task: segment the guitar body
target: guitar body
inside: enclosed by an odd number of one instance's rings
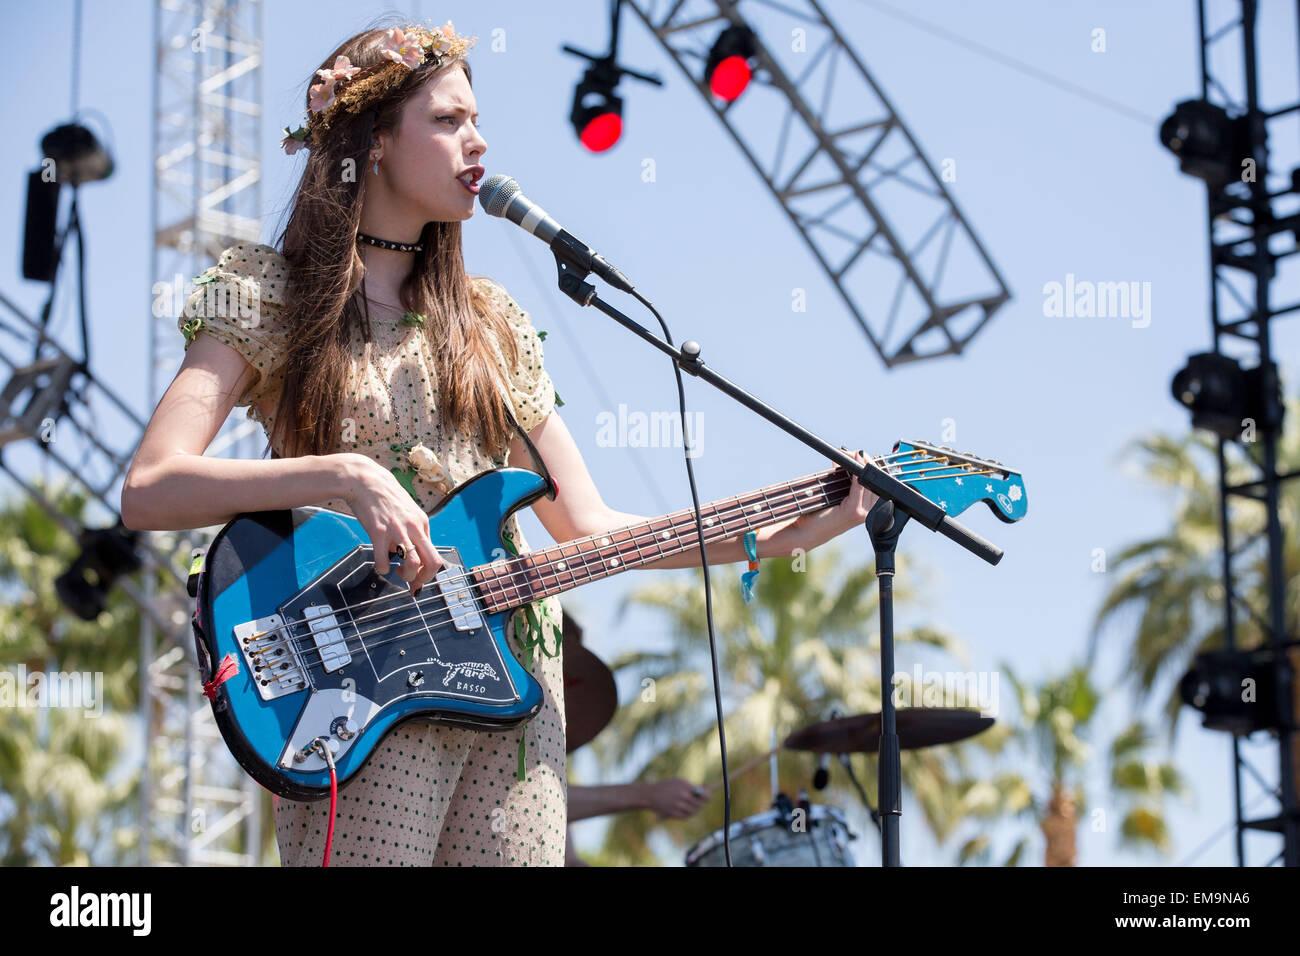
[[[452,491],[429,518],[430,536],[447,567],[414,598],[394,567],[382,579],[375,574],[369,537],[355,517],[320,507],[243,514],[230,521],[214,539],[198,582],[196,636],[206,681],[224,660],[233,659],[239,670],[215,687],[212,704],[219,729],[236,759],[262,786],[283,797],[312,801],[330,793],[328,763],[311,745],[317,736],[329,739],[340,785],[358,771],[389,729],[418,717],[444,724],[491,731],[512,728],[534,717],[544,702],[541,687],[512,655],[505,630],[514,607],[488,614],[469,587],[458,587],[468,569],[507,557],[502,534],[507,517],[548,491],[546,480],[526,469],[504,468],[481,473]]]

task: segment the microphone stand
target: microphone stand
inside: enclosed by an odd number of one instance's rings
[[[882,840],[882,854],[884,835],[880,815],[870,801],[865,790],[852,768],[849,754],[841,754],[840,760],[860,798],[870,815],[871,820]],[[902,866],[901,860],[894,865]],[[895,850],[898,842],[895,838]]]
[[[894,552],[898,537],[909,518],[945,536],[993,566],[1001,560],[1003,551],[948,516],[947,512],[870,461],[862,464],[705,365],[698,342],[688,339],[678,350],[603,300],[586,278],[594,270],[622,275],[578,240],[566,241],[563,233],[548,244],[556,260],[559,290],[581,306],[593,306],[671,358],[679,368],[715,387],[844,469],[880,498],[865,521],[875,552],[880,594],[880,618],[882,721],[879,758],[879,797],[881,805],[882,865],[899,866],[899,825],[901,813],[901,778],[900,755],[891,690],[894,663],[892,582],[894,575]],[[650,304],[627,283],[627,291],[650,308]]]

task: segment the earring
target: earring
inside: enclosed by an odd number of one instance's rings
[[[379,160],[375,159],[372,166],[372,171],[374,175],[379,175]]]

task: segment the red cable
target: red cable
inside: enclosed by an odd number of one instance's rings
[[[336,809],[337,789],[337,777],[335,768],[331,765],[329,769],[330,775],[330,809],[327,836],[325,845],[323,867],[328,867],[333,834]]]

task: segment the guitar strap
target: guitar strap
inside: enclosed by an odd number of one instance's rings
[[[507,417],[522,439],[529,452],[537,471],[546,482],[548,487],[547,498],[553,501],[558,493],[558,487],[549,472],[542,457],[527,433],[518,422],[512,412],[512,404],[503,387],[502,391],[506,398],[504,409]]]

